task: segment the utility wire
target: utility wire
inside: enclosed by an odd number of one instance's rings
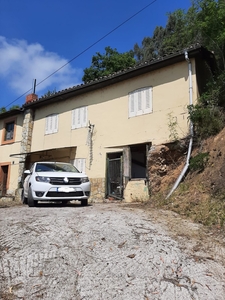
[[[108,36],[126,23],[139,14],[150,6],[158,0],[154,0],[140,10],[124,21],[106,34],[99,39],[84,50],[77,55],[75,56],[66,63],[59,68],[48,76],[42,80],[38,83],[35,85],[37,86],[39,85],[52,76],[74,60],[90,49]],[[22,97],[32,90],[32,88],[31,88],[6,106],[7,107],[9,106]]]

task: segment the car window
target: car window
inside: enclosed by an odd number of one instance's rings
[[[74,172],[79,173],[79,172],[74,166],[70,164],[56,163],[37,163],[35,171],[38,172]]]
[[[49,164],[39,163],[36,165],[36,167],[35,171],[38,172],[43,172],[54,171],[54,169],[53,165]]]

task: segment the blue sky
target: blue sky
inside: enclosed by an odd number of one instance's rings
[[[141,44],[144,37],[152,35],[156,26],[166,26],[167,13],[180,9],[187,10],[191,5],[191,0],[141,0],[137,1],[123,0],[108,1],[104,0],[84,0],[80,1],[74,0],[42,0],[38,1],[28,0],[0,0],[0,108],[4,106],[8,109],[13,105],[23,105],[26,95],[33,86],[34,78],[37,82],[36,93],[40,97],[48,91],[54,90],[58,91],[82,83],[83,69],[90,67],[92,57],[97,52],[103,53],[106,46],[116,48],[120,53],[132,50],[135,43]],[[62,69],[45,80],[43,80],[60,68]],[[66,63],[76,57],[70,64]],[[122,23],[123,25],[117,28]]]

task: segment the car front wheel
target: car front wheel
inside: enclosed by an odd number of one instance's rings
[[[23,204],[28,204],[28,200],[24,195],[24,190],[22,190],[21,199]]]
[[[33,207],[36,206],[37,202],[37,201],[34,200],[32,194],[31,188],[29,186],[28,195],[28,200],[27,198],[28,205],[29,207]]]

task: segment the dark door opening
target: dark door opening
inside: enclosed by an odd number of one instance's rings
[[[0,196],[5,196],[7,192],[7,186],[8,170],[8,165],[4,165],[6,166],[1,166],[0,175]]]
[[[119,153],[108,153],[107,156],[107,196],[110,196],[116,199],[122,199],[123,197],[123,169],[122,156],[122,152],[117,152]]]
[[[141,144],[143,145],[134,145],[130,147],[131,155],[131,178],[146,178],[146,144]]]

